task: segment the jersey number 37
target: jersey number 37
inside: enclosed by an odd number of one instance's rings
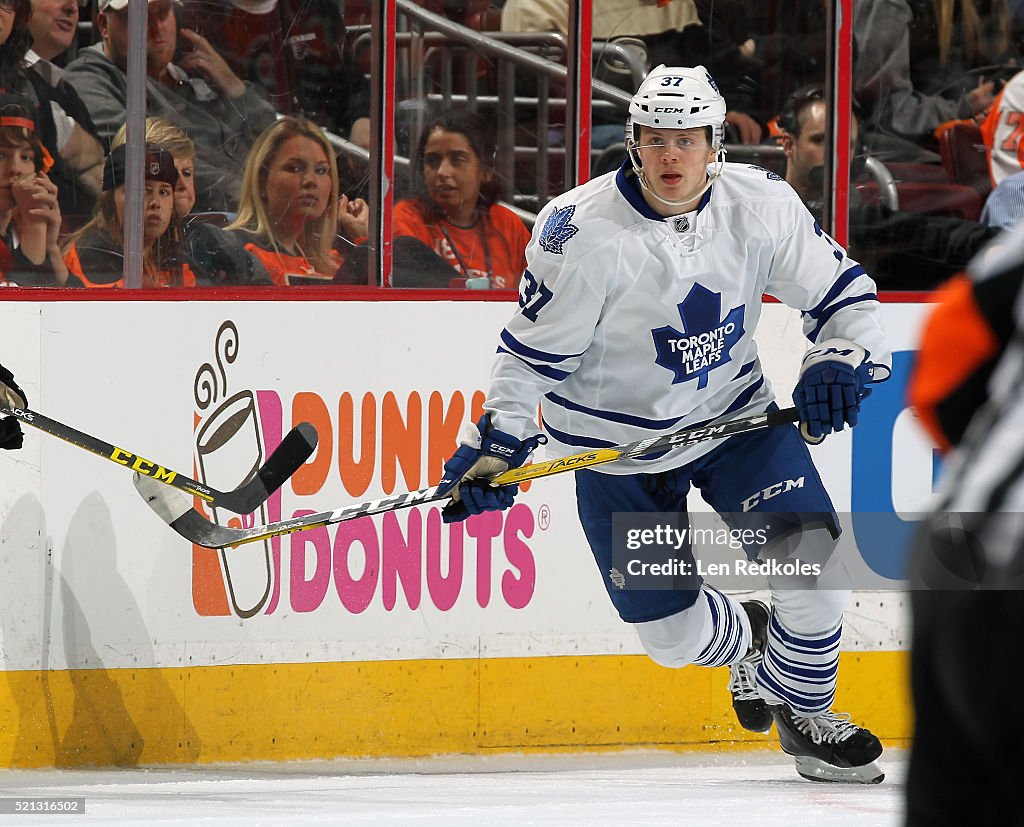
[[[523,285],[519,299],[519,305],[522,309],[523,315],[532,322],[536,322],[538,313],[553,297],[552,291],[544,285],[539,283],[529,270],[525,270],[523,276]]]

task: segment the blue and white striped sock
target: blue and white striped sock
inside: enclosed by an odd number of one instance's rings
[[[768,627],[768,639],[764,658],[757,670],[757,680],[760,693],[768,702],[787,703],[797,714],[814,716],[830,709],[835,695],[842,623],[832,630],[816,636],[797,635],[784,628],[773,609]]]
[[[706,583],[701,587],[701,594],[707,602],[711,618],[711,639],[693,662],[698,665],[713,667],[731,664],[742,657],[750,647],[751,635],[748,618],[741,604]]]

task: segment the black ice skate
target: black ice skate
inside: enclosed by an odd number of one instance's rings
[[[728,688],[732,696],[732,705],[741,726],[750,731],[762,733],[770,731],[773,719],[771,709],[757,692],[756,671],[762,660],[767,640],[767,626],[770,612],[764,602],[753,600],[741,603],[749,618],[752,634],[752,644],[746,655],[740,660],[730,666],[730,676]]]
[[[849,719],[849,715],[830,712],[808,717],[797,715],[787,706],[774,707],[774,717],[783,751],[794,756],[797,773],[808,780],[872,784],[880,783],[884,778],[884,772],[873,762],[881,755],[882,747],[878,739],[869,731],[853,724]]]

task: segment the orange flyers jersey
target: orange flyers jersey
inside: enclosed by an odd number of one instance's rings
[[[489,208],[483,221],[470,228],[463,228],[442,220],[425,219],[414,200],[408,199],[395,204],[393,220],[393,236],[410,236],[419,239],[439,255],[464,277],[489,277],[493,288],[517,288],[526,264],[525,250],[531,235],[520,218],[506,208],[496,205]]]
[[[123,270],[123,255],[119,252],[111,250],[92,250],[80,256],[77,243],[71,245],[65,254],[64,260],[72,277],[76,277],[83,286],[93,288],[120,288],[124,287]],[[155,280],[149,273],[144,276],[143,288],[176,286],[171,284],[171,275],[169,271],[164,270],[157,272]],[[187,264],[182,265],[182,286],[193,287],[196,283],[195,276]],[[92,253],[98,253],[102,263],[95,257]]]
[[[1005,178],[1024,169],[1024,103],[1024,76],[1017,75],[1008,82],[993,104],[989,113],[981,125],[983,139],[989,158],[989,168],[993,186],[997,185]]]
[[[251,240],[243,245],[247,251],[261,262],[275,285],[283,286],[301,284],[332,284],[334,272],[326,274],[318,272],[308,258],[302,255],[295,255],[284,253],[270,247],[265,240],[246,234]],[[341,255],[332,250],[331,256],[335,263],[334,271],[342,265]]]

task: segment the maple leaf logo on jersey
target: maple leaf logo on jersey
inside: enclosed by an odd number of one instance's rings
[[[674,372],[673,384],[696,379],[698,390],[707,386],[709,372],[731,361],[731,349],[744,334],[744,305],[731,309],[725,318],[721,317],[722,294],[713,292],[696,283],[682,302],[677,305],[683,328],[682,333],[670,325],[651,330],[657,354],[655,363]]]
[[[554,209],[546,220],[539,239],[539,244],[544,251],[555,254],[564,254],[563,245],[578,232],[579,228],[570,222],[575,210],[575,205],[570,205],[566,207]]]
[[[767,179],[770,180],[779,181],[783,180],[781,176],[774,172],[758,165],[748,165],[751,169],[765,173]]]

